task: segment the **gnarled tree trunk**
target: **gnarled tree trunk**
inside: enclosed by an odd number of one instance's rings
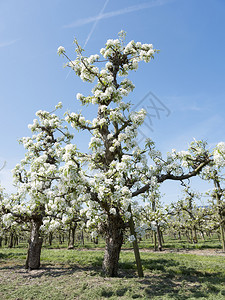
[[[38,215],[40,216],[35,216],[31,221],[31,232],[30,236],[29,245],[26,262],[26,266],[25,264],[26,269],[31,269],[29,270],[35,269],[39,269],[40,265],[40,261],[41,249],[43,240],[39,235],[40,226],[42,225],[42,216]]]
[[[102,268],[105,275],[110,277],[114,277],[118,276],[118,269],[119,257],[123,241],[123,237],[124,223],[120,216],[116,215],[109,215],[107,224],[106,229],[106,244],[104,257],[103,264]]]

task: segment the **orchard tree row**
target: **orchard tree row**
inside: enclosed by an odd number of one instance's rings
[[[77,100],[83,105],[96,112],[96,117],[90,121],[80,113],[66,111],[62,119],[55,112],[62,107],[61,101],[53,113],[41,110],[36,113],[37,117],[29,127],[32,133],[31,137],[25,137],[20,140],[26,150],[25,158],[13,169],[14,183],[18,192],[7,196],[1,189],[1,221],[4,227],[17,227],[31,231],[26,266],[29,270],[39,268],[42,243],[41,231],[50,231],[55,228],[70,226],[71,232],[83,223],[92,233],[93,238],[99,234],[104,236],[106,245],[102,271],[108,276],[117,276],[120,251],[126,232],[131,231],[127,239],[133,243],[139,276],[143,276],[137,241],[154,222],[157,227],[159,221],[169,214],[178,222],[186,217],[194,233],[197,226],[197,219],[202,219],[205,211],[199,211],[200,217],[193,216],[192,192],[187,189],[187,197],[167,211],[163,210],[160,215],[158,202],[160,185],[167,180],[184,182],[193,176],[199,176],[204,180],[212,181],[216,187],[212,190],[212,199],[216,199],[216,206],[211,206],[212,212],[210,220],[219,226],[223,237],[224,231],[222,172],[225,162],[225,143],[221,142],[211,152],[207,147],[207,142],[193,140],[186,151],[173,150],[164,157],[151,138],[147,138],[143,146],[137,144],[138,129],[143,123],[147,112],[143,109],[133,112],[131,103],[124,99],[133,91],[135,86],[127,77],[129,72],[137,70],[140,62],[149,63],[158,51],[154,49],[152,44],[144,44],[132,41],[125,45],[125,33],[121,31],[118,39],[107,41],[105,47],[100,50],[100,55],[85,56],[83,50],[75,39],[76,59],[70,59],[64,47],[58,47],[58,54],[67,59],[67,65],[84,81],[92,84],[91,94],[87,96],[77,93]],[[78,141],[74,135],[77,131],[86,131],[91,137],[85,153],[78,149]],[[140,199],[147,203],[143,208]]]
[[[165,242],[165,248],[169,246],[168,243],[177,243],[184,247],[189,247],[189,243],[196,244],[199,242],[219,240],[223,247],[223,236],[221,233],[219,209],[216,203],[213,203],[213,199],[209,200],[206,206],[198,206],[195,201],[202,195],[193,192],[184,190],[183,198],[169,206],[163,207],[158,200],[154,199],[154,203],[147,203],[142,209],[141,218],[145,220],[146,227],[144,237],[143,234],[138,236],[138,241],[141,242],[141,246],[154,247],[155,251],[162,251]],[[65,224],[60,219],[56,222],[50,219],[46,220],[40,228],[40,235],[43,240],[43,245],[53,247],[68,247],[68,249],[73,249],[77,247],[102,247],[103,243],[103,239],[98,233],[91,228],[87,227],[87,219]],[[6,247],[10,248],[19,246],[26,244],[29,239],[30,227],[30,223],[23,223],[19,225],[16,221],[7,223],[0,220],[0,247]],[[125,230],[123,244],[127,247],[132,240],[130,236],[129,230]],[[140,218],[135,217],[135,225],[140,224]]]

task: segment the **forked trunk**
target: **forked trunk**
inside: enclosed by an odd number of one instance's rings
[[[102,269],[106,276],[110,277],[114,277],[118,276],[118,269],[119,257],[123,241],[123,237],[124,223],[122,219],[119,216],[112,215],[108,216],[108,222],[106,230],[106,244],[104,257]]]
[[[42,218],[41,216],[37,216],[37,217],[32,219],[31,224],[31,232],[30,236],[29,245],[26,262],[26,266],[25,264],[26,269],[31,269],[29,270],[35,269],[39,269],[40,265],[40,261],[41,249],[43,240],[39,235],[40,226],[42,225]]]

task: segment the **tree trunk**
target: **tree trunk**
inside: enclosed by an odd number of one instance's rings
[[[70,239],[71,233],[71,229],[69,229],[68,236],[68,249],[69,247],[70,241],[71,237]]]
[[[179,230],[178,235],[178,239],[181,240],[181,232]]]
[[[69,242],[68,249],[72,249],[74,248],[75,240],[75,232],[77,227],[77,223],[73,223],[73,225],[72,223],[70,227]]]
[[[216,191],[216,195],[217,205],[218,213],[220,224],[220,235],[222,246],[223,252],[225,252],[225,231],[224,233],[225,229],[224,226],[225,222],[224,221],[223,210],[221,210],[221,199],[223,194],[223,190],[221,189],[220,182],[218,176],[217,171],[215,171],[214,184],[215,188],[217,189]]]
[[[2,247],[2,242],[3,238],[1,236],[0,238],[0,247]]]
[[[191,240],[189,230],[186,230],[186,234],[187,240],[189,243],[192,242],[192,238]]]
[[[81,231],[81,240],[83,247],[84,245],[84,233],[82,229]]]
[[[41,216],[37,216],[33,218],[31,222],[31,232],[30,236],[28,252],[27,254],[26,265],[25,264],[26,269],[32,270],[35,269],[39,269],[40,265],[40,261],[41,249],[43,240],[39,235],[40,226],[42,225],[42,218]]]
[[[205,236],[203,231],[201,229],[200,233],[201,231],[201,236],[204,241],[205,241]]]
[[[104,258],[102,267],[104,272],[106,276],[110,277],[114,277],[118,276],[118,265],[121,248],[123,241],[123,237],[124,223],[120,216],[116,215],[109,215],[107,224],[106,229],[106,242]]]
[[[12,232],[10,232],[9,243],[8,247],[11,248],[13,247],[13,240],[14,236]]]
[[[19,242],[19,240],[18,235],[14,234],[13,244],[13,248],[14,247],[18,246]]]
[[[220,234],[221,238],[222,248],[223,252],[225,252],[225,236],[224,223],[223,223],[221,224],[220,225]]]
[[[59,240],[59,244],[62,244],[61,234],[59,232],[59,237],[58,235]]]
[[[157,239],[156,232],[154,229],[153,234],[154,247],[154,251],[157,251]]]
[[[164,241],[164,236],[162,230],[160,228],[160,232],[161,240],[162,244],[166,243]]]
[[[160,228],[158,224],[156,227],[157,228],[157,232],[158,246],[158,250],[161,251],[162,251],[162,241],[161,237]]]
[[[49,239],[49,245],[52,246],[53,234],[51,231],[49,234],[48,241]]]
[[[194,244],[198,243],[197,232],[195,225],[193,228],[193,242]]]
[[[151,235],[150,235],[152,243],[153,245],[154,243],[154,239],[153,232],[151,230]]]

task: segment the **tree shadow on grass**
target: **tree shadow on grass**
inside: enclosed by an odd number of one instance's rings
[[[187,267],[178,261],[177,260],[160,258],[161,259],[142,259],[145,275],[143,279],[137,278],[135,262],[123,262],[119,264],[119,278],[129,278],[126,284],[116,287],[105,285],[103,280],[100,287],[101,291],[101,296],[105,298],[109,298],[113,296],[121,297],[130,295],[130,299],[145,297],[145,298],[150,299],[155,296],[160,297],[166,296],[178,300],[184,300],[192,298],[206,298],[215,296],[221,293],[221,300],[225,294],[225,289],[221,291],[217,286],[219,283],[221,287],[221,282],[225,282],[225,275],[220,272],[209,273],[202,271],[200,271],[193,267]],[[39,270],[27,271],[21,265],[7,266],[7,264],[0,267],[0,271],[8,270],[9,271],[13,270],[22,277],[42,278],[56,278],[76,274],[82,278],[91,277],[89,276],[103,277],[101,271],[102,257],[94,257],[91,266],[84,266],[72,263],[62,263],[44,262]],[[129,285],[130,283],[134,285],[131,290]]]
[[[168,296],[178,300],[183,300],[191,298],[200,298],[204,297],[208,298],[210,293],[211,296],[216,296],[220,291],[215,285],[222,282],[225,282],[225,275],[220,272],[216,272],[212,273],[202,272],[192,267],[187,267],[172,259],[159,259],[149,260],[143,259],[142,262],[147,274],[148,270],[157,274],[152,275],[148,275],[143,279],[139,279],[138,282],[143,286],[145,295],[150,298],[154,296]],[[225,290],[220,293],[225,296]],[[159,270],[158,274],[154,271]]]
[[[58,277],[65,275],[71,275],[77,272],[89,272],[89,275],[93,276],[101,273],[102,258],[97,256],[93,257],[91,263],[87,262],[86,266],[78,263],[80,262],[75,262],[75,263],[70,260],[62,262],[51,262],[46,260],[42,260],[40,268],[36,270],[25,270],[25,260],[18,261],[16,260],[18,257],[11,256],[10,254],[1,254],[0,252],[2,261],[0,259],[0,271],[10,271],[14,270],[18,273],[23,276],[28,276],[34,278],[45,276]],[[24,256],[24,252],[18,255]],[[12,259],[9,258],[16,258]]]
[[[40,268],[36,270],[26,270],[24,266],[18,265],[10,266],[6,266],[0,267],[0,272],[3,271],[10,271],[14,270],[17,273],[25,277],[40,278],[44,276],[51,277],[58,277],[66,275],[71,275],[77,272],[87,272],[92,276],[99,275],[101,272],[101,268],[97,268],[92,266],[88,267],[89,266],[81,266],[74,264],[66,265],[62,264],[53,264],[47,263],[49,264],[42,264]]]
[[[22,253],[0,253],[0,260],[3,259],[19,258],[21,259],[23,255],[23,257],[25,256],[24,252],[20,252]]]

